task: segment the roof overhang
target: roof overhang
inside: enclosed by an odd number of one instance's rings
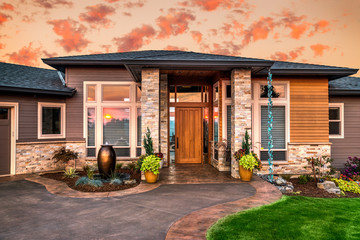
[[[4,86],[0,86],[0,91],[13,92],[21,93],[25,93],[42,94],[59,96],[70,97],[74,96],[75,92],[76,94],[76,89],[72,89],[68,91],[47,90],[43,89],[38,89],[24,88],[14,87]]]
[[[360,89],[358,90],[342,89],[329,89],[329,96],[360,96]]]

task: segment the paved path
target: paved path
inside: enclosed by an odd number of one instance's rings
[[[42,185],[24,180],[0,183],[0,239],[131,239],[149,239],[153,240],[164,239],[169,228],[174,222],[195,211],[221,204],[235,201],[253,196],[257,190],[249,184],[245,183],[197,184],[164,184],[153,190],[142,193],[120,197],[100,198],[70,198],[51,194]]]

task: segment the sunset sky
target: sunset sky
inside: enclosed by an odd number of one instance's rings
[[[176,49],[200,52],[278,60],[323,64],[356,68],[360,68],[360,0],[230,0],[63,0],[0,0],[0,61],[43,67],[48,67],[41,62],[41,58],[60,56],[127,51],[161,49]]]

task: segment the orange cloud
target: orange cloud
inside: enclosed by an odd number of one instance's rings
[[[64,49],[67,52],[74,51],[74,50],[79,52],[85,48],[90,42],[84,36],[87,31],[87,28],[83,25],[78,23],[78,22],[69,18],[67,19],[57,20],[53,20],[46,22],[49,24],[53,25],[53,31],[59,36],[63,38],[57,41]]]
[[[329,31],[330,31],[329,25],[329,21],[325,20],[321,20],[317,22],[318,23],[313,24],[313,30],[311,31],[310,32],[308,36],[312,36],[316,33],[325,33]]]
[[[198,31],[191,31],[192,38],[198,43],[201,43],[202,39],[202,34]]]
[[[145,0],[139,0],[136,2],[131,1],[124,3],[124,7],[128,8],[132,8],[136,7],[140,8],[144,6],[145,2]]]
[[[294,50],[293,50],[288,53],[286,53],[279,51],[270,56],[270,59],[278,61],[292,61],[294,60],[303,54],[303,52],[305,49],[303,46],[301,47],[299,47]]]
[[[306,18],[304,15],[300,16],[295,16],[295,14],[294,13],[287,10],[284,10],[281,15],[282,17],[278,24],[284,25],[285,27],[290,28],[291,31],[289,36],[295,39],[299,39],[309,28],[311,23],[306,22],[305,19]]]
[[[58,54],[56,52],[50,53],[45,50],[41,52],[44,54],[43,55],[47,58],[49,58],[56,57]]]
[[[156,32],[152,26],[148,25],[141,25],[143,26],[134,29],[129,33],[122,37],[113,38],[113,40],[117,46],[119,52],[137,50],[142,47],[142,46],[147,44],[150,43],[150,39],[154,38],[156,34]]]
[[[79,17],[80,21],[84,21],[90,24],[92,26],[91,27],[95,28],[99,25],[106,28],[110,25],[111,21],[111,20],[106,17],[112,15],[116,12],[114,7],[107,6],[103,4],[96,4],[98,5],[88,6],[86,8],[87,12],[85,13],[81,13]]]
[[[6,45],[1,43],[0,44],[0,49],[4,49]]]
[[[14,52],[10,54],[7,54],[5,55],[9,57],[9,62],[26,65],[33,66],[34,66],[38,65],[40,57],[40,48],[34,48],[32,47],[32,43],[31,43],[27,46],[25,46],[18,51],[19,52]]]
[[[309,47],[313,50],[314,54],[315,57],[319,56],[323,56],[325,50],[330,50],[330,46],[321,44],[314,44],[316,45],[312,45]]]
[[[187,0],[189,1],[180,2],[179,5],[186,7],[190,6],[194,7],[199,7],[203,10],[208,11],[213,11],[220,7],[224,9],[238,8],[243,6],[247,6],[247,5],[244,0]]]
[[[270,32],[272,32],[274,28],[276,25],[271,17],[261,17],[259,21],[256,21],[252,23],[248,29],[244,30],[243,35],[244,33],[244,38],[242,42],[243,47],[247,45],[252,41],[256,42],[255,41],[267,38]]]
[[[236,36],[242,36],[244,32],[243,27],[244,29],[244,25],[235,20],[233,20],[231,24],[229,23],[224,23],[221,29],[225,35],[229,35],[232,36],[233,40]]]
[[[0,4],[0,9],[3,10],[14,11],[15,9],[13,5],[8,3],[6,3],[4,2],[1,6]]]
[[[201,47],[201,48],[203,52],[207,52],[212,54],[229,55],[240,55],[241,45],[236,44],[232,41],[224,41],[221,43],[214,43],[213,42],[212,47],[206,44],[202,44]]]
[[[73,3],[69,1],[63,0],[34,0],[35,5],[36,5],[40,7],[44,7],[42,8],[49,9],[56,8],[60,6],[72,7],[73,5]]]
[[[175,50],[181,51],[185,51],[188,49],[184,47],[179,47],[171,45],[169,45],[165,47],[164,50],[168,50],[177,51]]]
[[[158,35],[159,40],[160,39],[167,38],[172,35],[177,36],[175,35],[181,34],[188,30],[190,21],[194,21],[196,18],[189,10],[181,9],[177,9],[171,8],[166,16],[162,16],[158,17],[156,21],[158,26],[160,27],[160,31]]]
[[[0,12],[0,25],[1,25],[10,19],[12,19],[12,17],[8,15],[4,14]]]

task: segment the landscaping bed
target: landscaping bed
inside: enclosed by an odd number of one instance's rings
[[[359,198],[360,194],[353,193],[349,192],[343,192],[346,194],[338,196],[337,194],[329,193],[326,191],[322,189],[318,188],[316,183],[311,181],[304,184],[300,184],[298,179],[290,179],[289,182],[293,184],[294,188],[293,193],[284,193],[284,195],[292,196],[296,195],[301,196],[313,197],[322,198]]]
[[[65,178],[64,176],[64,172],[48,173],[47,173],[40,176],[60,181],[66,183],[69,187],[75,190],[83,192],[105,192],[123,190],[135,187],[140,184],[141,178],[141,173],[137,171],[135,171],[128,169],[122,169],[116,172],[121,173],[126,173],[130,174],[130,180],[134,179],[137,183],[129,184],[122,184],[120,185],[110,184],[110,182],[103,182],[103,186],[99,187],[92,186],[90,185],[75,185],[76,181],[81,177],[84,177],[88,175],[84,172],[76,172],[78,173],[78,177],[70,178]]]

